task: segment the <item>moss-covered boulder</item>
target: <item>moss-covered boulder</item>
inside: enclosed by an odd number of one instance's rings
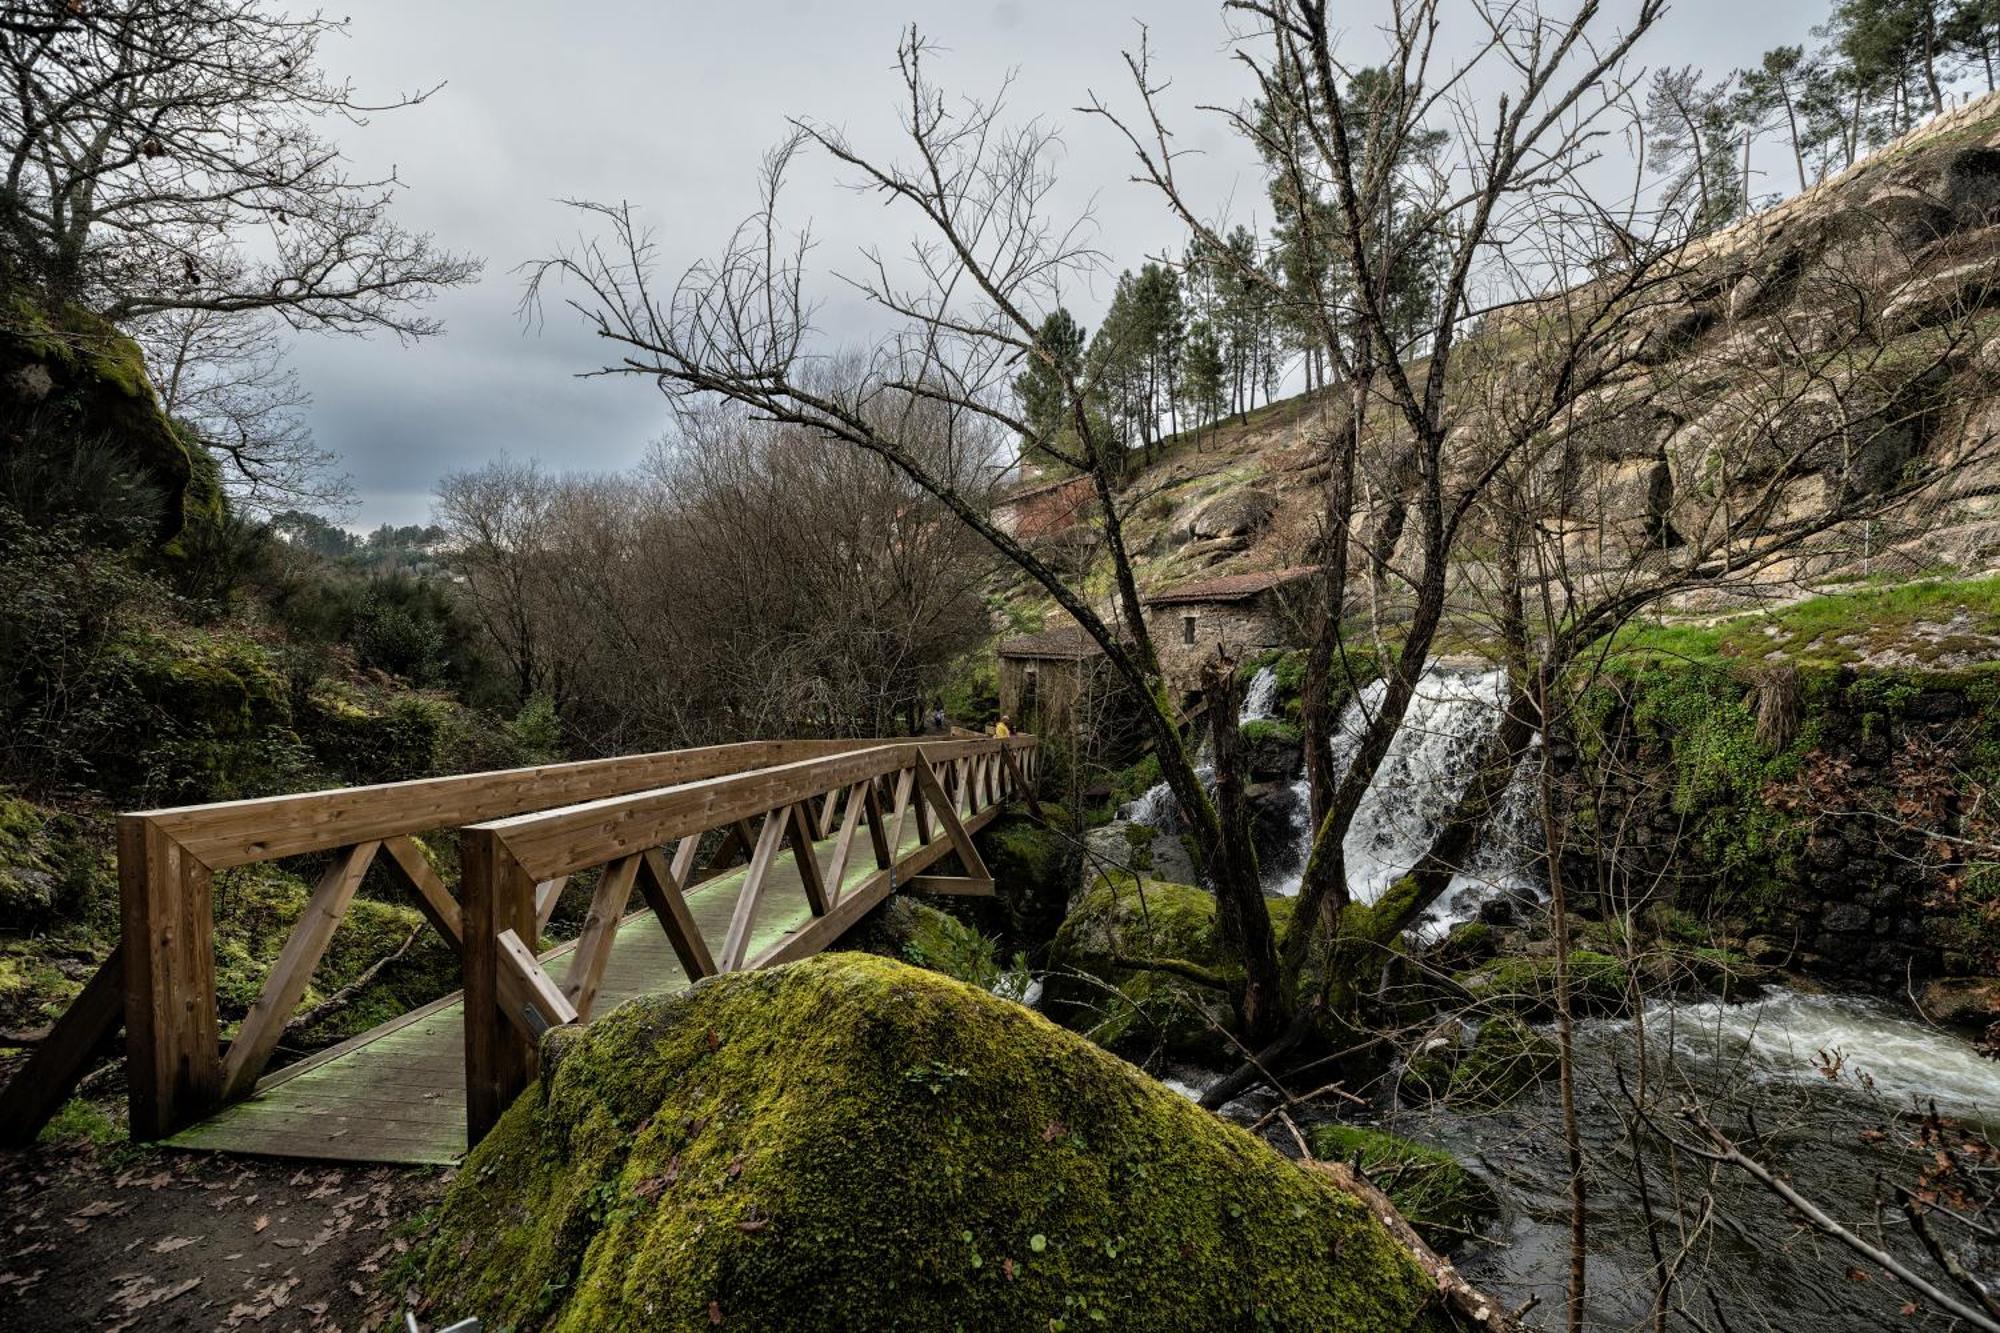
[[[1470,995],[1489,1008],[1506,1008],[1536,1021],[1554,1017],[1559,991],[1558,958],[1553,954],[1500,957],[1477,971],[1460,974],[1455,980]],[[1611,1014],[1625,1011],[1633,994],[1631,972],[1623,958],[1587,949],[1573,949],[1569,955],[1568,982],[1572,1012],[1579,1014]]]
[[[1218,933],[1214,895],[1197,887],[1114,872],[1100,876],[1072,910],[1051,946],[1044,1008],[1058,1020],[1110,1048],[1129,1051],[1158,1050],[1171,1055],[1200,1058],[1220,1054],[1230,1045],[1225,1034],[1233,1022],[1231,987],[1240,981],[1240,970],[1227,960]],[[1285,930],[1294,899],[1267,901],[1276,931]]]
[[[1510,1104],[1557,1070],[1560,1055],[1553,1039],[1512,1014],[1497,1015],[1468,1030],[1455,1025],[1428,1038],[1406,1064],[1398,1087],[1404,1099],[1445,1101],[1467,1110],[1496,1109]]]
[[[1498,1200],[1490,1186],[1447,1153],[1379,1129],[1331,1122],[1314,1127],[1311,1138],[1314,1155],[1323,1160],[1342,1160],[1355,1164],[1390,1197],[1404,1217],[1432,1247],[1444,1252],[1474,1234],[1480,1222],[1498,1213]]]
[[[987,912],[989,928],[1020,944],[1036,947],[1052,939],[1063,919],[1081,866],[1081,845],[1074,835],[1071,817],[1062,807],[1044,802],[1040,819],[1023,812],[1010,812],[993,821],[976,836],[977,845],[995,879],[995,895]]]
[[[1427,1327],[1430,1284],[1355,1198],[1037,1015],[932,973],[860,954],[843,954],[709,980],[680,996],[635,1002],[545,1045],[543,1083],[521,1098],[458,1174],[442,1208],[421,1284],[438,1319],[478,1314],[491,1326],[566,1330],[853,1329],[1338,1329],[1358,1333]]]
[[[929,903],[899,893],[886,900],[843,940],[843,948],[857,949],[935,971],[984,990],[1014,991],[1014,999],[1027,983],[1025,969],[1019,972],[1019,983],[1011,988],[1001,985],[1011,970],[1001,957],[996,941],[958,917]]]
[[[73,816],[33,803],[0,787],[0,930],[17,931],[34,929],[84,913],[95,891],[111,884],[111,866],[103,848],[91,842],[81,822]]]
[[[149,490],[157,508],[156,541],[171,551],[191,525],[215,526],[221,520],[224,504],[212,459],[198,440],[167,417],[150,380],[140,346],[102,319],[72,304],[52,310],[23,287],[0,264],[0,440],[16,458],[31,453],[49,456],[53,478],[75,457],[94,450],[113,460],[128,478]]]

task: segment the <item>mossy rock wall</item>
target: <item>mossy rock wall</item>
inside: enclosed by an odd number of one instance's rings
[[[1285,1329],[1378,1333],[1443,1326],[1426,1313],[1430,1284],[1355,1198],[1035,1014],[932,973],[853,953],[713,979],[678,997],[638,1001],[544,1047],[544,1075],[468,1160],[446,1197],[421,1284],[437,1320],[479,1315],[491,1327],[579,1330],[751,1328],[760,1330]]]
[[[1194,886],[1112,872],[1100,876],[1072,909],[1051,947],[1044,1005],[1049,1014],[1106,1047],[1136,1054],[1150,1050],[1196,1058],[1219,1055],[1230,1046],[1225,1034],[1234,1022],[1229,986],[1240,981],[1240,969],[1227,959],[1218,933],[1214,895]],[[1186,965],[1222,984],[1209,985],[1165,969],[1126,965],[1134,960]],[[1268,899],[1274,928],[1283,935],[1294,899]]]
[[[1081,848],[1069,813],[1061,807],[1044,801],[1039,819],[1022,811],[1010,811],[983,828],[975,841],[995,880],[995,896],[989,909],[983,901],[976,904],[981,926],[1017,946],[1033,948],[1048,944],[1061,926],[1081,865]]]
[[[1902,988],[1908,978],[2000,972],[2000,870],[1931,837],[1933,831],[1989,846],[1996,830],[1992,794],[2000,789],[2000,671],[1832,668],[1799,670],[1789,716],[1766,717],[1766,667],[1737,660],[1638,658],[1603,680],[1584,697],[1578,728],[1585,738],[1619,736],[1622,773],[1574,801],[1569,845],[1581,850],[1604,829],[1631,883],[1663,886],[1665,901],[1718,928],[1731,944],[1758,959],[1841,983]],[[1566,874],[1586,907],[1600,872],[1575,850]]]

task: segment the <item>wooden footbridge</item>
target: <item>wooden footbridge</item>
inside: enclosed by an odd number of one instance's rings
[[[1038,748],[1030,736],[922,741],[760,742],[130,814],[119,819],[122,942],[0,1095],[0,1143],[30,1142],[123,1025],[133,1137],[222,1151],[375,1162],[454,1163],[533,1079],[539,1035],[641,994],[667,992],[720,972],[772,965],[822,951],[895,890],[990,894],[993,882],[971,838],[1012,796],[1031,796]],[[399,879],[430,924],[457,952],[464,989],[267,1076],[265,1071],[324,951],[372,865]],[[255,1001],[224,1044],[216,989],[212,909],[218,871],[305,855],[326,865]],[[537,945],[559,901],[570,888],[590,898],[576,938],[544,952]],[[461,873],[455,897],[420,836],[455,832]],[[949,855],[957,858],[961,875],[928,873]]]

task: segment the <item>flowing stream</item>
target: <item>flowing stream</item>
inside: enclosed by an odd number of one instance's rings
[[[1756,1156],[1841,1221],[1935,1278],[1892,1193],[1938,1160],[1921,1121],[1925,1109],[2000,1137],[2000,1062],[1985,1059],[1960,1035],[1923,1024],[1902,1006],[1872,998],[1777,989],[1750,1003],[1660,1003],[1637,1018],[1583,1021],[1576,1032],[1579,1132],[1586,1149],[1590,1225],[1590,1327],[1651,1328],[1661,1266],[1675,1270],[1667,1328],[1830,1332],[1953,1326],[1921,1309],[1903,1315],[1909,1291],[1804,1225],[1770,1191],[1735,1168],[1668,1154],[1653,1132],[1634,1133],[1632,1105],[1643,1089],[1658,1129],[1692,1137],[1677,1108],[1695,1101],[1732,1134],[1757,1134]],[[1383,1127],[1448,1149],[1493,1185],[1501,1204],[1500,1220],[1458,1251],[1465,1272],[1512,1305],[1536,1296],[1546,1324],[1559,1327],[1568,1261],[1568,1197],[1557,1083],[1549,1078],[1503,1110],[1470,1112],[1418,1103],[1386,1112]],[[1420,856],[1440,817],[1465,789],[1478,751],[1495,726],[1505,681],[1501,673],[1436,670],[1428,672],[1344,842],[1350,887],[1357,900],[1372,901]],[[1531,784],[1519,774],[1501,817],[1433,915],[1439,925],[1468,918],[1495,894],[1541,895],[1519,850],[1532,835]],[[1267,865],[1267,892],[1295,894],[1310,838],[1303,780],[1294,784],[1291,852]],[[1333,740],[1336,763],[1350,755],[1382,693],[1378,683],[1352,701]],[[1961,1231],[1948,1237],[1972,1271],[2000,1283],[2000,1235],[1976,1242]],[[1173,798],[1160,786],[1135,801],[1125,815],[1170,830],[1174,822]],[[1260,671],[1245,693],[1244,721],[1272,715],[1276,679]],[[1194,1082],[1169,1084],[1197,1096]]]
[[[1433,828],[1469,783],[1474,760],[1496,727],[1507,684],[1504,672],[1435,669],[1423,675],[1402,723],[1355,816],[1344,845],[1350,892],[1357,901],[1372,902],[1423,855]],[[1431,915],[1439,927],[1471,918],[1482,902],[1497,895],[1538,893],[1517,849],[1533,812],[1525,763],[1480,851],[1456,878]],[[1266,891],[1277,896],[1297,895],[1311,841],[1308,786],[1302,775],[1291,782],[1285,794],[1291,823],[1289,838],[1262,865]],[[1385,687],[1379,680],[1360,691],[1344,711],[1332,745],[1336,769],[1347,763],[1382,700]],[[1127,806],[1123,816],[1168,832],[1178,831],[1178,813],[1170,790],[1161,782]],[[1276,677],[1268,667],[1257,672],[1246,687],[1240,720],[1245,723],[1275,717]],[[1212,767],[1205,759],[1196,770],[1205,782],[1212,781]]]

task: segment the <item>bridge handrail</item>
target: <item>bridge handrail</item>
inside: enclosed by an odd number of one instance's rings
[[[462,912],[411,836],[480,821],[850,751],[881,742],[852,739],[757,741],[125,813],[118,818],[121,941],[0,1094],[0,1145],[32,1142],[122,1023],[126,1030],[128,1104],[134,1138],[163,1137],[253,1087],[360,881],[379,852],[411,889],[428,922],[456,948],[461,944]],[[214,967],[212,877],[217,871],[326,850],[337,853],[266,981],[265,990],[226,1053],[221,1046]],[[552,911],[557,882],[543,905]]]
[[[547,1029],[587,1018],[632,890],[638,887],[691,980],[817,952],[901,884],[942,892],[991,893],[993,881],[970,835],[1012,793],[1028,794],[1038,743],[1030,736],[897,742],[466,826],[463,831],[464,975],[468,1133],[476,1144],[533,1076],[538,1036]],[[750,859],[719,954],[702,936],[685,899],[699,837],[715,828],[734,828]],[[597,868],[597,891],[561,984],[545,972],[534,955],[537,884]],[[753,958],[749,950],[767,874],[788,843],[812,919]],[[876,870],[843,892],[859,828],[866,823]],[[948,854],[956,854],[965,874],[951,878],[918,873]],[[910,853],[901,852],[905,821],[915,815],[919,843]],[[822,866],[817,842],[835,838],[829,861]],[[762,832],[750,833],[747,822],[762,818]]]

